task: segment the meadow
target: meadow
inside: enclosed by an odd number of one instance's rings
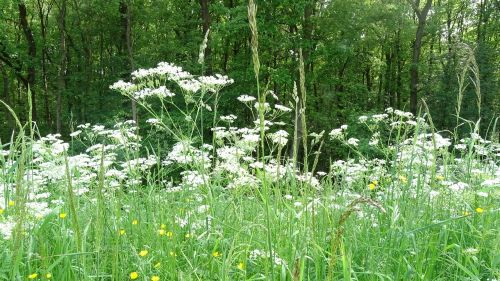
[[[390,108],[381,113],[360,116],[356,124],[346,124],[329,132],[307,132],[302,139],[296,138],[297,124],[290,135],[290,120],[305,124],[297,109],[301,101],[295,89],[295,104],[283,105],[266,88],[256,97],[242,94],[234,103],[248,111],[255,121],[243,126],[234,126],[237,115],[218,115],[217,103],[226,86],[235,81],[222,75],[196,76],[173,64],[161,62],[156,68],[136,70],[131,82],[117,81],[111,88],[136,101],[148,114],[147,127],[141,127],[142,137],[133,121],[117,122],[114,127],[86,124],[76,126],[65,142],[60,135],[39,136],[35,126],[17,121],[17,129],[11,140],[3,144],[0,158],[0,280],[392,280],[497,280],[500,275],[499,224],[500,144],[478,135],[479,122],[462,121],[471,131],[459,140],[456,133],[436,131],[430,115],[424,111],[419,116]],[[324,142],[331,142],[350,151],[346,159],[330,159],[327,171],[316,170]],[[365,134],[357,137],[351,130],[352,126],[364,127]],[[172,117],[174,112],[185,118],[182,122]],[[207,124],[212,128],[209,137],[203,129]],[[302,152],[292,148],[301,142]],[[496,136],[493,125],[488,136]],[[167,145],[166,136],[176,142]]]

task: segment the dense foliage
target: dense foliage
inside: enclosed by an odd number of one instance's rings
[[[317,132],[369,112],[380,111],[387,107],[416,112],[420,107],[411,107],[410,102],[413,91],[417,102],[425,101],[434,117],[434,123],[438,129],[450,129],[463,122],[452,116],[457,114],[457,107],[461,107],[460,116],[470,120],[482,118],[481,131],[483,135],[500,110],[498,90],[500,57],[498,47],[500,30],[498,1],[485,0],[477,1],[468,0],[402,1],[287,0],[283,1],[258,1],[257,21],[259,29],[260,73],[262,86],[274,91],[285,106],[292,100],[293,81],[298,81],[298,50],[302,47],[305,66],[308,122]],[[32,91],[33,117],[42,133],[69,133],[75,124],[90,123],[110,124],[125,117],[136,117],[129,101],[107,88],[118,79],[126,79],[134,69],[153,67],[159,60],[180,64],[193,73],[222,73],[238,81],[222,96],[221,109],[233,114],[232,100],[241,94],[255,93],[255,86],[250,51],[250,31],[247,21],[246,0],[176,0],[166,1],[144,0],[80,1],[54,0],[10,0],[0,2],[0,80],[1,98],[13,107],[20,117],[26,118],[28,110],[27,87]],[[13,122],[2,107],[0,135],[3,139],[10,137]],[[203,69],[197,62],[201,44],[208,30],[208,44],[204,51],[205,65]],[[479,114],[475,83],[480,89],[481,113]],[[144,123],[144,112],[139,109],[138,116],[139,125]],[[413,70],[417,70],[418,80],[413,82]],[[461,90],[464,97],[458,101],[457,96]]]

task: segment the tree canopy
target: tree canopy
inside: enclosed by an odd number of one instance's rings
[[[390,107],[416,112],[425,106],[429,109],[437,129],[450,129],[463,122],[456,116],[471,120],[481,119],[482,133],[487,132],[488,126],[500,113],[500,96],[498,92],[500,56],[498,35],[500,30],[499,15],[500,2],[493,0],[374,0],[287,0],[275,1],[257,1],[257,19],[259,30],[259,48],[261,64],[260,80],[263,87],[274,92],[283,104],[291,102],[294,81],[298,81],[298,52],[303,49],[307,98],[306,111],[311,132],[342,124],[351,118]],[[11,106],[22,119],[28,116],[28,88],[32,102],[32,117],[42,133],[54,132],[69,133],[75,124],[113,122],[117,119],[133,118],[143,122],[140,111],[125,98],[108,88],[117,79],[127,80],[130,72],[136,69],[150,67],[161,61],[173,62],[184,66],[193,73],[222,73],[238,81],[222,96],[222,110],[228,112],[234,109],[229,101],[241,94],[255,95],[255,79],[251,62],[250,35],[247,19],[247,2],[238,0],[169,0],[113,0],[109,1],[47,0],[10,0],[0,2],[0,78],[1,99]],[[0,136],[8,137],[13,125],[8,111],[2,107]],[[208,33],[203,66],[198,63],[200,45]]]

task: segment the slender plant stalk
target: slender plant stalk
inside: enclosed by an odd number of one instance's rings
[[[303,161],[304,165],[304,172],[308,173],[308,147],[307,138],[308,134],[307,130],[306,113],[306,97],[305,76],[304,61],[303,59],[302,50],[300,47],[299,52],[299,67],[300,89],[301,93],[300,106],[300,115],[301,121],[300,119],[302,130],[302,142],[304,153],[304,157]]]
[[[251,41],[252,57],[257,89],[257,95],[259,104],[258,109],[259,113],[260,135],[260,152],[258,156],[262,162],[263,166],[265,165],[264,148],[265,129],[264,126],[264,114],[265,94],[261,94],[260,89],[260,82],[259,77],[260,65],[258,49],[258,33],[256,16],[257,10],[254,0],[249,0],[248,7],[248,14],[249,24],[251,31]],[[273,258],[274,254],[273,250],[271,232],[270,211],[269,200],[270,194],[268,184],[265,178],[265,169],[262,169],[262,173],[263,179],[262,183],[265,194],[264,197],[266,212],[267,243],[270,257],[269,262],[270,268],[271,280],[274,280],[274,269]]]
[[[16,138],[15,145],[16,147],[20,142],[20,148],[21,152],[19,158],[17,159],[17,163],[14,200],[15,203],[14,208],[14,214],[16,223],[14,229],[12,249],[13,254],[12,259],[13,265],[11,269],[11,277],[19,276],[19,266],[21,261],[24,235],[23,225],[25,221],[26,213],[26,200],[27,193],[24,187],[23,181],[27,156],[27,148],[25,131],[13,109],[4,102],[0,100],[1,103],[5,106],[16,121],[20,132]],[[33,136],[32,123],[32,103],[30,90],[28,86],[28,110],[29,118],[28,116],[30,131],[30,135]]]
[[[105,174],[104,160],[105,154],[104,145],[102,145],[101,154],[101,158],[99,172],[99,176],[98,174],[99,179],[97,189],[97,199],[96,218],[95,241],[96,245],[95,245],[97,257],[97,279],[99,279],[100,270],[99,269],[100,265],[101,247],[101,242],[103,234],[103,221],[105,217],[104,210],[103,194],[104,182],[104,172]]]
[[[65,166],[65,170],[67,182],[67,195],[70,212],[71,220],[72,218],[73,230],[75,231],[77,246],[77,251],[81,252],[83,251],[83,247],[82,241],[81,232],[78,221],[75,203],[75,197],[72,185],[72,181],[68,159],[66,150],[64,154]]]
[[[326,280],[333,280],[333,273],[335,266],[337,257],[336,256],[337,251],[342,242],[341,240],[344,232],[344,225],[347,220],[351,214],[358,210],[357,206],[361,204],[368,204],[373,206],[377,208],[384,213],[386,213],[385,209],[383,208],[381,204],[374,200],[369,198],[364,197],[360,197],[349,204],[346,209],[341,215],[338,221],[337,225],[337,229],[334,236],[332,237],[331,244],[331,248],[329,265],[328,276]]]

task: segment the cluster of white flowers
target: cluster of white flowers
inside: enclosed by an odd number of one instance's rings
[[[254,176],[250,174],[246,173],[244,174],[239,174],[241,175],[236,177],[227,185],[227,189],[241,188],[245,188],[245,189],[249,188],[254,189],[259,187],[260,181]]]
[[[469,186],[468,184],[461,182],[455,182],[457,183],[452,183],[448,185],[448,188],[454,192],[460,192],[465,190],[470,187]],[[446,182],[442,184],[447,184]]]
[[[255,261],[259,259],[267,259],[272,258],[275,265],[279,266],[283,266],[287,267],[287,265],[286,261],[281,258],[274,252],[273,251],[272,255],[268,252],[263,250],[257,249],[253,249],[249,254],[249,259],[253,261]]]
[[[271,108],[270,104],[267,102],[262,103],[258,102],[254,103],[254,108],[258,110],[259,110],[262,105],[263,110],[266,112],[267,112],[272,109]]]
[[[183,185],[189,189],[194,189],[200,187],[200,186],[208,183],[209,179],[208,175],[205,175],[197,171],[188,171],[181,172]]]
[[[8,221],[4,221],[0,222],[0,233],[3,237],[3,238],[7,240],[11,238],[12,234],[13,231],[16,224],[14,221],[6,220]]]
[[[329,134],[330,137],[335,140],[336,139],[340,139],[344,138],[345,131],[346,131],[348,127],[347,125],[343,125],[339,128],[333,129]]]
[[[270,137],[273,143],[277,144],[280,146],[285,146],[288,142],[288,136],[289,136],[288,132],[284,131],[285,130],[280,130],[276,132],[269,134]]]
[[[134,83],[126,82],[122,81],[124,80],[119,80],[110,86],[110,89],[115,90],[122,92],[131,92],[135,90],[136,89],[136,85],[132,84]]]
[[[168,154],[166,158],[162,163],[164,165],[178,164],[195,166],[198,165],[202,165],[205,167],[209,167],[211,164],[211,158],[208,152],[193,147],[190,143],[185,141],[186,142],[179,142],[174,145],[172,149]]]
[[[232,114],[228,114],[230,115],[222,116],[220,118],[221,120],[228,123],[233,123],[237,118],[238,117]]]
[[[210,91],[215,92],[219,91],[221,89],[226,86],[234,83],[234,80],[229,78],[226,76],[218,74],[215,74],[215,76],[202,76],[198,78],[198,79],[202,86],[203,87]]]
[[[292,109],[282,105],[276,104],[275,105],[275,109],[279,111],[286,112],[291,112],[292,110]]]
[[[350,138],[347,140],[347,144],[352,146],[357,147],[359,142],[359,139],[355,138]]]
[[[441,136],[441,135],[437,133],[431,134],[420,134],[415,137],[404,140],[399,147],[398,158],[399,161],[407,166],[416,165],[421,165],[425,167],[431,167],[435,162],[437,155],[443,154],[451,144],[450,140]]]
[[[187,79],[185,80],[181,80],[177,81],[177,83],[181,89],[187,92],[194,93],[198,92],[201,88],[202,85],[201,84],[198,80],[192,79]]]
[[[239,101],[245,103],[252,102],[256,100],[256,98],[252,96],[246,95],[241,95],[236,99]]]
[[[160,86],[160,87],[152,89],[153,88],[145,88],[135,92],[131,95],[136,99],[143,99],[154,96],[162,99],[168,97],[173,97],[176,95],[164,86]]]
[[[165,77],[170,80],[177,81],[191,78],[192,76],[190,73],[185,71],[180,67],[170,63],[164,62],[160,62],[155,68],[145,69],[139,69],[133,72],[132,73],[132,80],[138,80],[142,79],[151,78]]]

